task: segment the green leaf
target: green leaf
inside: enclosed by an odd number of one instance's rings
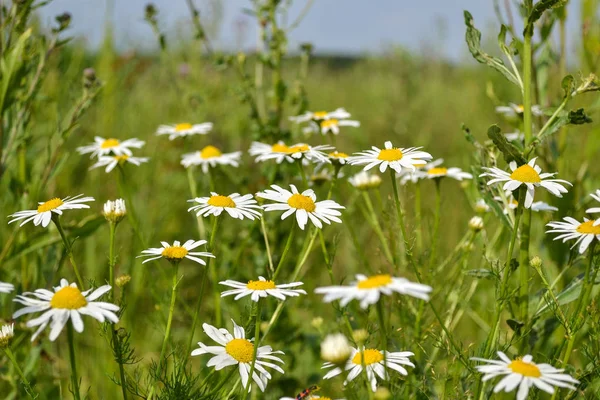
[[[512,319],[509,319],[506,321],[508,326],[515,332],[518,334],[519,334],[523,326],[525,326],[525,324],[523,322]]]
[[[556,8],[564,6],[568,0],[540,0],[535,4],[531,13],[528,18],[527,23],[524,30],[524,36],[532,36],[535,22],[540,19],[544,12],[552,8]]]
[[[465,23],[467,27],[465,37],[469,50],[473,57],[480,63],[485,64],[501,73],[503,75],[511,82],[518,86],[518,81],[514,75],[509,71],[502,60],[496,57],[490,55],[481,50],[481,32],[475,28],[473,17],[469,12],[465,10],[464,15]]]
[[[516,161],[518,165],[523,165],[527,162],[517,147],[516,147],[506,139],[506,137],[501,133],[501,129],[496,125],[491,125],[487,132],[488,137],[492,140],[495,145],[502,153],[507,163],[514,161]]]
[[[2,115],[6,106],[5,102],[9,94],[9,90],[13,84],[18,86],[19,82],[12,82],[15,80],[15,76],[23,63],[24,59],[25,59],[23,55],[27,41],[31,36],[32,30],[28,29],[18,38],[12,49],[4,55],[0,62],[0,75],[2,78],[0,81],[0,115]]]
[[[488,279],[492,280],[496,279],[496,275],[491,270],[485,269],[472,269],[474,270],[469,270],[464,272],[465,275],[471,276],[480,279]]]
[[[582,285],[584,278],[584,274],[580,274],[573,279],[563,290],[555,296],[557,300],[558,305],[561,306],[568,304],[578,299],[581,292]],[[547,304],[545,304],[540,307],[536,313],[536,316],[544,312],[549,308]],[[598,277],[594,283],[596,285],[600,284],[600,277]]]
[[[569,111],[567,119],[567,123],[570,124],[576,125],[580,125],[593,122],[591,118],[586,114],[583,108],[580,108],[575,111]]]
[[[562,79],[561,86],[564,92],[564,98],[566,98],[571,97],[573,92],[575,88],[575,81],[573,76],[571,75],[567,75]]]

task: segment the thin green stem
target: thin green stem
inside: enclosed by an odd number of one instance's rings
[[[289,233],[283,252],[273,275],[273,282],[277,278],[281,270],[281,268],[291,247],[296,229],[296,224],[294,221],[293,223]]]
[[[61,237],[66,250],[69,257],[70,262],[74,270],[79,287],[83,290],[83,281],[80,274],[77,264],[74,257],[71,244],[64,231],[60,222],[60,217],[53,213],[52,215],[52,219],[54,222]]]
[[[404,218],[401,204],[398,192],[395,171],[390,168],[390,177],[392,181],[393,191],[397,215],[398,223],[400,227],[404,242],[405,248],[405,253],[408,260],[416,274],[419,281],[422,279],[420,273],[416,267],[413,256],[411,247],[404,222]]]
[[[302,163],[302,159],[299,160],[295,162],[299,170],[304,187],[306,188],[308,187],[308,183],[307,179]]]
[[[127,207],[127,216],[132,227],[140,243],[144,249],[148,247],[144,238],[143,237],[139,228],[137,217],[128,184],[127,183],[125,172],[123,167],[119,164],[118,184],[121,196],[121,197],[125,199]]]
[[[269,270],[269,274],[271,277],[273,276],[275,271],[274,268],[273,261],[270,248],[266,225],[264,221],[264,218],[260,218],[261,230],[263,235],[263,239],[265,244],[265,248],[267,253]]]
[[[114,271],[116,263],[116,259],[114,254],[115,248],[115,239],[116,223],[110,221],[109,226],[109,285],[114,288],[115,283],[114,282]],[[109,292],[109,299],[111,303],[114,302],[114,289]]]
[[[261,303],[260,299],[256,303],[256,314],[255,331],[252,363],[247,384],[244,388],[245,392],[245,399],[248,399],[251,391],[250,389],[252,384],[256,361],[258,347],[260,342],[259,339],[260,334],[261,314]]]
[[[34,391],[30,383],[26,377],[24,373],[18,364],[16,358],[9,347],[4,349],[5,353],[13,365],[15,369],[19,375],[27,392],[29,396],[33,399],[37,398],[38,394]]]
[[[192,167],[187,168],[187,173],[188,183],[190,190],[190,194],[194,200],[197,196],[197,184],[193,173],[195,168]],[[197,226],[198,231],[200,236],[200,238],[204,238],[206,231],[203,218],[196,216]]]
[[[526,146],[531,143],[532,135],[532,109],[531,111],[532,103],[532,50],[531,39],[532,41],[531,33],[526,31],[524,36],[523,51],[522,55],[523,59],[523,85],[524,83],[523,100],[524,111],[523,115],[525,143]]]
[[[377,313],[380,327],[379,328],[380,332],[381,344],[381,348],[383,351],[384,357],[383,361],[384,361],[383,365],[387,367],[387,358],[388,344],[386,326],[385,322],[385,318],[382,299],[380,298],[376,305]]]
[[[369,219],[373,228],[381,243],[384,254],[388,261],[392,263],[396,266],[398,266],[398,264],[395,256],[395,252],[392,254],[376,214],[368,191],[363,190],[361,193],[365,202],[369,215]]]
[[[430,255],[428,265],[431,270],[435,261],[439,232],[440,217],[441,205],[441,179],[435,179],[436,195],[435,205],[434,228],[432,237],[432,241]]]
[[[69,351],[71,367],[71,375],[72,389],[73,395],[75,400],[80,400],[80,396],[79,379],[77,369],[76,359],[74,345],[74,331],[73,326],[70,321],[67,325],[67,331]]]
[[[176,301],[176,297],[178,281],[178,262],[173,266],[174,270],[172,284],[172,289],[170,305],[165,334],[162,345],[157,370],[157,376],[159,376],[162,372],[163,359],[166,352],[167,344],[169,340],[174,312],[175,305]]]
[[[217,326],[221,326],[222,318],[221,302],[221,298],[218,283],[218,275],[215,263],[210,261],[210,258],[207,262],[207,267],[210,273],[211,277],[213,293],[213,297],[215,306],[216,320]],[[216,237],[216,233],[218,228],[219,217],[215,216],[214,215],[213,220],[211,234],[207,248],[209,252],[213,252],[214,241]],[[197,318],[199,311],[200,304],[197,302],[197,309],[193,318]]]
[[[417,240],[417,246],[419,251],[422,251],[423,247],[423,237],[421,229],[422,227],[422,217],[421,194],[421,182],[417,181],[415,188],[415,221],[416,219],[415,225],[415,229]]]
[[[529,252],[530,234],[532,210],[530,209],[523,212],[524,216],[521,227],[520,247],[519,256],[519,272],[520,280],[519,293],[520,315],[521,320],[526,326],[528,323],[529,295]]]

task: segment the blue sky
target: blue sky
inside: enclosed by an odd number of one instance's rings
[[[307,16],[297,28],[290,33],[290,49],[296,49],[298,43],[307,41],[313,43],[318,52],[351,53],[377,53],[398,45],[412,49],[430,48],[447,58],[457,59],[466,52],[462,12],[465,8],[472,13],[479,27],[483,28],[496,22],[492,0],[315,0]],[[112,13],[107,5],[108,0],[55,0],[48,6],[44,7],[42,14],[43,22],[50,23],[55,15],[67,10],[74,16],[70,34],[83,37],[90,46],[97,46],[102,37],[105,21],[108,13],[113,21],[119,47],[125,51],[132,48],[151,49],[157,46],[148,26],[143,20],[144,10],[147,0],[112,0]],[[252,8],[251,0],[194,0],[206,21],[219,21],[211,30],[211,40],[219,47],[231,50],[252,48],[255,42],[254,20],[243,12],[243,8]],[[171,40],[176,40],[191,30],[186,0],[153,0],[160,12],[160,23]],[[289,22],[293,22],[308,0],[294,0],[289,12]],[[570,39],[576,40],[577,22],[573,17],[569,26]],[[571,1],[571,14],[577,17],[579,1]],[[211,4],[220,4],[221,9],[215,12]]]

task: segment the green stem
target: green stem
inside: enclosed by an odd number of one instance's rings
[[[114,288],[115,285],[114,280],[114,272],[116,261],[114,254],[115,244],[115,239],[116,223],[110,221],[109,226],[109,285]],[[111,303],[114,302],[114,289],[109,292],[109,299]]]
[[[71,378],[73,395],[75,400],[80,400],[79,378],[78,378],[76,361],[74,345],[74,337],[72,321],[71,323],[67,323],[67,331],[69,351],[71,367]]]
[[[13,365],[19,375],[20,376],[27,393],[33,399],[37,398],[38,394],[34,391],[30,383],[26,377],[24,373],[18,364],[16,358],[12,352],[9,347],[4,349],[5,353]]]
[[[390,168],[390,177],[392,181],[393,192],[397,214],[398,223],[400,227],[404,242],[405,248],[405,253],[408,260],[416,274],[419,281],[421,280],[421,276],[415,264],[413,256],[411,247],[404,222],[404,218],[401,204],[400,199],[398,193],[395,171]]]
[[[218,283],[218,275],[215,263],[210,261],[210,258],[207,262],[207,266],[211,275],[212,284],[213,292],[213,297],[215,305],[216,321],[217,326],[221,326],[222,318],[221,302],[221,298]],[[213,251],[214,242],[216,234],[218,227],[219,217],[214,216],[210,239],[207,248],[209,252]],[[199,311],[200,304],[197,302],[197,309],[194,318],[197,318]]]
[[[164,357],[166,351],[167,345],[170,335],[174,311],[176,300],[176,296],[178,281],[178,263],[173,266],[175,270],[173,274],[171,298],[169,312],[167,322],[166,330],[161,349],[157,370],[157,376],[159,376],[162,372],[163,357]]]
[[[205,284],[207,277],[206,268],[205,268],[201,278],[201,282],[200,293],[198,294],[198,298],[195,305],[192,326],[190,332],[190,337],[189,337],[187,350],[185,354],[188,355],[191,353],[191,349],[195,332],[197,326],[198,318],[202,302],[203,295]],[[207,259],[207,264],[210,264],[211,258]]]
[[[532,52],[531,39],[532,41],[531,33],[525,32],[523,47],[523,80],[524,86],[523,97],[524,115],[523,113],[525,144],[526,146],[531,143],[532,135],[532,114],[531,110],[532,104]]]
[[[418,250],[422,252],[423,246],[423,238],[421,229],[422,225],[422,218],[421,195],[421,182],[417,181],[415,188],[415,215],[416,223],[415,230],[417,237],[417,242]]]
[[[190,190],[190,194],[194,200],[197,196],[197,185],[193,173],[194,168],[192,167],[187,168],[187,173],[188,183]],[[200,238],[204,238],[206,231],[203,218],[196,216],[197,226]]]
[[[288,238],[286,242],[285,247],[282,254],[277,266],[273,275],[273,282],[278,277],[279,273],[289,251],[291,247],[291,245],[293,241],[294,235],[296,228],[296,222],[294,221],[290,230]]]
[[[134,205],[132,200],[130,191],[126,181],[126,177],[124,169],[121,165],[119,165],[118,184],[121,196],[121,197],[125,199],[127,207],[127,216],[132,227],[140,243],[144,249],[148,247],[145,240],[142,235],[140,230]]]
[[[381,298],[377,303],[376,307],[379,321],[380,329],[381,344],[381,348],[384,353],[384,366],[387,366],[387,357],[388,343],[386,330],[385,323],[385,319],[383,307],[383,302]]]
[[[250,389],[252,384],[253,378],[253,374],[255,370],[255,366],[258,347],[260,342],[259,340],[261,319],[261,303],[260,299],[256,303],[256,316],[255,331],[252,363],[247,384],[244,388],[245,392],[245,399],[247,400],[250,395],[251,391]]]
[[[265,244],[265,248],[267,253],[269,270],[269,275],[272,277],[274,274],[274,267],[268,237],[266,225],[264,221],[264,218],[260,218],[261,229],[263,234],[263,239]]]
[[[83,290],[83,281],[80,274],[77,264],[74,257],[71,244],[68,239],[61,225],[59,216],[53,213],[52,218],[58,230],[61,237],[66,250],[69,257],[70,262],[74,270],[79,287]]]
[[[532,211],[529,209],[524,212],[524,217],[522,222],[520,242],[519,261],[520,282],[519,291],[520,317],[522,322],[526,325],[528,324],[529,294],[529,254],[530,232]]]
[[[370,221],[373,228],[381,243],[385,256],[389,262],[393,263],[397,268],[398,264],[395,255],[397,253],[392,254],[376,214],[369,194],[367,191],[361,191],[364,200],[370,217]]]
[[[436,193],[435,208],[434,227],[432,239],[431,250],[428,265],[431,270],[435,261],[438,240],[439,230],[440,217],[441,205],[441,179],[437,178],[439,179],[435,179]]]
[[[306,188],[308,187],[308,183],[304,169],[302,163],[302,159],[296,161],[301,177],[304,187]]]

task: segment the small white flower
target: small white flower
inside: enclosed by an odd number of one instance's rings
[[[161,243],[163,247],[159,248],[150,248],[141,252],[142,254],[138,257],[148,257],[141,264],[161,258],[163,258],[172,263],[179,263],[184,257],[205,266],[206,262],[198,257],[205,257],[216,258],[211,252],[206,252],[190,251],[196,248],[207,243],[206,240],[200,240],[196,241],[192,240],[188,240],[183,245],[178,241],[174,241],[173,245],[163,241]]]
[[[353,351],[353,349],[350,344],[345,335],[339,333],[327,335],[321,344],[321,357],[324,361],[339,365],[347,362]]]
[[[292,163],[296,160],[289,155],[289,147],[283,141],[279,141],[272,145],[259,142],[252,142],[249,152],[250,156],[260,156],[256,158],[255,162],[259,162],[263,161],[267,159],[274,159],[280,165],[284,160],[288,162]]]
[[[325,145],[312,146],[303,143],[299,143],[288,147],[279,146],[275,148],[272,148],[270,152],[265,152],[256,157],[256,162],[260,162],[273,159],[280,164],[283,159],[289,160],[288,156],[293,160],[307,160],[313,162],[326,163],[330,162],[327,155],[323,151],[332,150],[333,146]]]
[[[92,291],[92,289],[82,292],[77,287],[75,283],[69,284],[66,279],[61,279],[60,286],[54,287],[54,292],[46,289],[37,289],[33,293],[27,292],[22,295],[17,295],[14,301],[25,306],[13,314],[13,318],[17,318],[23,315],[32,313],[43,312],[41,316],[27,322],[26,327],[39,327],[32,337],[32,341],[50,324],[51,329],[49,337],[50,341],[54,341],[70,319],[75,330],[79,333],[83,332],[84,326],[81,316],[86,315],[91,316],[101,322],[109,321],[116,324],[119,320],[115,313],[119,310],[118,306],[109,303],[94,301],[112,289],[110,285],[104,285]]]
[[[380,176],[376,174],[372,174],[366,171],[361,171],[348,179],[348,182],[353,186],[358,189],[364,190],[376,188],[380,186],[382,182],[382,180]]]
[[[102,156],[111,154],[119,156],[122,155],[132,156],[131,148],[140,148],[144,146],[145,142],[135,138],[129,139],[122,142],[114,138],[105,139],[98,136],[94,138],[94,144],[78,147],[77,150],[80,154],[84,154],[91,153],[91,158],[98,156]]]
[[[372,145],[372,149],[357,153],[350,161],[350,165],[366,165],[363,170],[367,171],[378,165],[381,173],[383,173],[387,170],[388,166],[393,169],[396,173],[401,173],[403,169],[408,169],[415,172],[417,167],[425,165],[427,160],[433,158],[430,154],[419,150],[421,147],[405,148],[395,148],[390,141],[385,141],[385,149],[380,149]]]
[[[545,211],[550,212],[558,211],[558,208],[541,201],[533,202],[530,207],[532,211],[537,212]],[[512,192],[508,191],[510,192],[506,192],[506,204],[504,204],[504,214],[508,214],[510,210],[515,210],[518,206],[518,201],[515,200]],[[498,196],[493,199],[499,202],[504,203],[504,199]]]
[[[343,108],[339,108],[331,112],[322,111],[312,112],[307,112],[304,114],[297,116],[293,116],[289,117],[290,121],[297,123],[301,123],[311,121],[320,121],[332,119],[344,119],[348,118],[352,115]]]
[[[129,163],[134,165],[139,166],[143,163],[148,162],[149,158],[145,157],[135,157],[127,155],[118,155],[116,156],[100,156],[95,164],[90,167],[90,170],[101,167],[106,167],[104,172],[108,173],[112,171],[117,165],[122,164]]]
[[[584,217],[584,222],[580,222],[571,217],[564,217],[563,220],[567,222],[557,221],[550,222],[546,226],[554,228],[545,232],[548,233],[561,233],[553,240],[558,240],[562,239],[563,243],[569,240],[575,239],[575,242],[571,248],[579,245],[579,253],[583,254],[595,238],[600,241],[600,224],[596,223],[599,221],[589,220]]]
[[[232,217],[242,220],[246,218],[253,220],[261,217],[261,208],[251,194],[243,195],[236,193],[231,194],[227,196],[220,195],[212,191],[210,197],[199,197],[187,201],[198,203],[187,210],[195,212],[197,216],[207,217],[211,215],[218,216],[224,211]]]
[[[508,118],[514,118],[523,115],[524,111],[524,105],[518,105],[514,103],[509,103],[508,106],[497,106],[495,109],[498,114],[501,114]],[[539,105],[532,105],[531,109],[532,115],[537,116],[542,116],[543,112]]]
[[[350,158],[350,156],[346,153],[340,152],[336,150],[327,154],[329,161],[334,164],[344,165],[349,162]]]
[[[427,301],[429,300],[429,293],[433,290],[430,286],[418,283],[411,282],[404,278],[399,278],[393,277],[387,274],[376,275],[368,277],[358,273],[356,276],[357,281],[348,286],[334,286],[322,287],[315,289],[315,293],[321,294],[325,294],[323,302],[331,302],[335,300],[340,300],[340,305],[343,307],[353,300],[359,300],[361,308],[365,309],[369,306],[378,302],[382,294],[391,296],[394,292],[415,297]]]
[[[125,202],[123,199],[118,199],[114,201],[109,200],[104,204],[102,213],[106,219],[110,222],[114,222],[116,223],[121,221],[125,216],[127,212]]]
[[[595,200],[599,202],[600,202],[600,189],[593,193],[589,195]],[[595,208],[590,208],[585,211],[588,213],[600,213],[600,207],[593,207]],[[600,225],[600,219],[599,219],[595,221],[594,226],[596,226]]]
[[[270,185],[274,190],[267,190],[257,193],[255,196],[276,202],[273,204],[262,205],[265,211],[284,211],[281,218],[282,220],[295,213],[298,225],[303,230],[309,219],[319,229],[323,228],[322,221],[329,225],[331,221],[341,223],[341,221],[338,217],[342,215],[339,209],[344,209],[346,208],[331,200],[320,201],[316,202],[316,195],[312,189],[306,190],[300,194],[294,185],[290,185],[291,192],[276,185]]]
[[[343,120],[333,118],[321,121],[317,129],[324,135],[331,133],[335,135],[338,135],[340,131],[340,127],[346,126],[355,127],[360,127],[360,122],[352,120]]]
[[[484,222],[482,218],[478,216],[473,216],[469,221],[468,225],[470,229],[476,232],[480,231],[482,230],[484,226]]]
[[[251,294],[251,300],[257,302],[262,298],[272,296],[280,300],[285,300],[286,297],[296,297],[302,294],[306,294],[305,290],[295,288],[304,284],[301,282],[296,282],[276,285],[274,281],[268,280],[261,276],[259,276],[259,281],[253,281],[251,280],[247,283],[240,282],[229,280],[218,282],[222,285],[235,288],[232,290],[227,290],[221,293],[221,297],[236,295],[234,300],[238,300]]]
[[[186,168],[193,166],[201,165],[203,173],[208,173],[209,166],[213,168],[219,165],[230,165],[234,167],[238,167],[241,156],[241,152],[223,153],[217,148],[214,146],[210,145],[205,147],[200,151],[184,154],[182,158],[181,164]]]
[[[498,182],[506,182],[503,186],[503,190],[512,192],[518,189],[522,185],[526,185],[527,189],[524,206],[530,208],[533,202],[536,187],[542,187],[557,197],[562,197],[562,193],[567,193],[567,189],[562,185],[564,184],[572,186],[572,184],[564,180],[558,179],[548,179],[555,176],[557,173],[541,173],[541,168],[536,165],[536,158],[532,158],[528,163],[518,167],[514,160],[508,165],[513,173],[509,173],[496,167],[488,168],[483,168],[486,172],[480,175],[480,177],[488,176],[493,178],[486,184],[491,185]]]
[[[248,382],[253,360],[254,349],[255,343],[253,343],[254,339],[249,340],[245,338],[245,331],[232,320],[234,326],[233,335],[223,328],[219,329],[211,325],[204,323],[203,328],[204,332],[213,340],[219,344],[219,346],[207,346],[200,342],[198,344],[200,348],[192,351],[191,356],[197,356],[205,354],[210,354],[215,355],[207,363],[208,367],[214,366],[217,371],[229,366],[237,365],[243,387],[251,388]],[[282,351],[275,351],[269,346],[262,346],[257,349],[256,356],[255,367],[252,378],[259,388],[264,392],[268,382],[272,377],[265,367],[271,368],[283,374],[285,370],[272,362],[285,363],[275,355],[284,354]]]
[[[463,171],[459,168],[453,167],[449,168],[443,167],[438,166],[443,164],[443,159],[440,159],[427,164],[422,168],[412,174],[415,175],[419,178],[426,179],[437,179],[447,177],[460,181],[464,179],[472,179],[472,175],[469,173]]]
[[[10,342],[14,336],[14,323],[10,323],[12,324],[2,326],[0,332],[0,349],[5,349],[9,346]]]
[[[367,378],[370,383],[371,389],[374,393],[377,389],[377,377],[383,380],[389,380],[388,369],[392,369],[404,376],[408,375],[408,372],[404,366],[416,367],[408,358],[415,355],[411,352],[385,352],[385,363],[384,360],[384,351],[366,348],[361,351],[352,347],[352,353],[344,368],[348,373],[346,381],[344,381],[344,385],[358,377],[363,373],[363,363],[367,372]],[[338,367],[331,363],[323,363],[323,368],[334,368],[326,374],[322,379],[329,379],[343,373],[342,368]]]
[[[484,362],[486,365],[475,366],[477,370],[484,374],[482,380],[485,381],[501,376],[503,377],[494,388],[494,394],[503,391],[507,393],[513,391],[518,388],[516,400],[524,400],[527,398],[530,388],[534,386],[543,391],[550,394],[554,393],[555,387],[566,388],[574,390],[577,389],[572,385],[580,382],[566,374],[563,373],[564,369],[557,369],[548,364],[537,364],[532,361],[533,357],[529,355],[513,360],[509,359],[503,352],[497,351],[500,360],[493,360],[478,358],[471,358],[472,360]]]
[[[0,282],[0,293],[11,293],[14,289],[14,285],[9,283]]]
[[[63,199],[58,198],[54,198],[45,202],[39,202],[36,210],[27,210],[19,211],[9,216],[9,218],[14,218],[9,223],[9,224],[16,221],[23,220],[20,225],[21,226],[32,220],[35,226],[42,225],[44,228],[48,226],[52,218],[53,213],[61,216],[64,210],[79,209],[85,209],[90,208],[90,206],[82,203],[94,201],[94,197],[85,197],[81,194],[73,197],[67,197]]]
[[[169,140],[173,140],[177,138],[195,135],[204,135],[209,133],[213,128],[213,123],[209,122],[202,123],[198,124],[192,124],[187,122],[185,123],[181,123],[169,125],[160,125],[157,130],[156,135],[169,135]]]

